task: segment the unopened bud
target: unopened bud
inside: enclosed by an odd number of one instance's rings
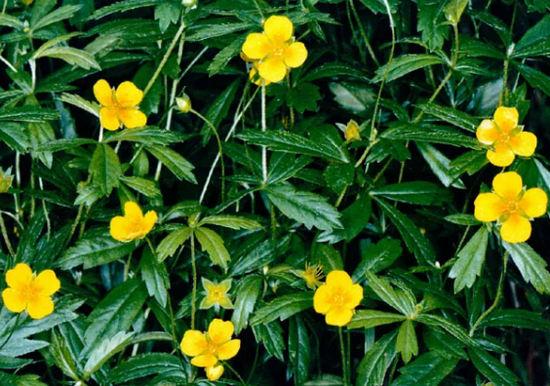
[[[182,0],[181,4],[185,7],[188,8],[195,8],[197,6],[198,0]]]
[[[1,167],[0,170],[0,193],[6,193],[12,185],[13,177],[11,174],[11,167],[4,172]]]
[[[353,120],[350,120],[347,124],[345,128],[345,133],[344,131],[346,141],[352,141],[359,140],[361,139],[360,132],[360,128],[357,122]]]
[[[177,97],[176,100],[177,107],[180,112],[184,113],[188,113],[192,108],[191,100],[187,94],[185,94],[181,97]]]

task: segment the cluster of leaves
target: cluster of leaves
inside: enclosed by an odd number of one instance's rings
[[[99,384],[208,384],[177,348],[192,319],[201,330],[216,316],[232,321],[243,344],[232,365],[252,385],[340,385],[342,365],[350,367],[355,385],[398,385],[547,384],[548,379],[550,278],[545,258],[535,251],[548,251],[547,219],[538,220],[529,244],[502,244],[493,228],[474,219],[472,201],[496,173],[474,135],[475,127],[500,104],[519,108],[522,123],[540,138],[536,157],[516,160],[511,169],[520,171],[527,186],[540,186],[550,193],[550,172],[543,152],[549,145],[545,130],[549,116],[550,7],[547,0],[415,0],[307,0],[299,1],[201,0],[190,8],[192,1],[167,0],[75,1],[38,0],[5,2],[0,17],[0,87],[0,153],[3,169],[11,167],[15,174],[10,192],[0,195],[0,227],[2,231],[2,273],[18,262],[27,262],[36,270],[54,268],[63,283],[53,314],[37,322],[0,310],[0,385]],[[248,78],[246,63],[238,56],[247,33],[260,30],[263,18],[280,13],[292,18],[298,38],[308,46],[308,60],[283,83],[268,85],[265,96]],[[312,292],[301,277],[306,263],[322,265],[325,273],[342,268],[365,287],[365,299],[347,329],[347,363],[340,363],[337,335],[312,308]],[[148,115],[148,127],[101,134],[91,87],[101,77],[115,84],[129,79],[147,92],[140,109]],[[159,212],[159,223],[145,241],[122,243],[109,237],[108,222],[128,199]],[[196,310],[194,288],[201,277],[216,281],[233,278],[233,310]],[[361,124],[360,141],[347,142],[337,127],[352,118]],[[199,114],[178,114],[175,98],[186,91]],[[218,383],[235,384],[236,378],[229,372]]]

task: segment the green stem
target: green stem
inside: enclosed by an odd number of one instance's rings
[[[195,259],[195,236],[193,232],[192,232],[190,237],[191,251],[192,276],[193,283],[192,292],[191,317],[191,329],[195,329],[195,320],[196,306],[197,284],[197,269]]]
[[[343,378],[343,382],[344,386],[350,386],[349,375],[349,371],[346,358],[344,341],[343,336],[342,327],[339,327],[338,330],[340,346],[341,359]]]
[[[262,132],[266,132],[267,128],[266,119],[266,90],[265,85],[261,85],[261,128]],[[267,183],[268,176],[267,155],[267,148],[264,144],[262,147],[262,172],[263,180],[264,184]]]
[[[502,297],[504,284],[504,279],[506,274],[508,258],[508,252],[505,252],[503,256],[503,265],[500,276],[496,295],[494,300],[490,307],[479,317],[471,328],[469,334],[472,337],[480,323],[498,306]]]
[[[15,257],[15,252],[9,239],[6,226],[3,218],[1,212],[0,213],[0,227],[5,243],[10,255]]]
[[[237,371],[227,362],[222,362],[224,366],[226,366],[237,378],[242,385],[246,385],[246,384],[243,379]]]
[[[354,3],[354,0],[349,0],[350,7],[353,15],[357,24],[365,45],[366,46],[370,56],[373,61],[376,65],[378,68],[380,64],[377,59],[369,40],[364,29],[360,19]]]

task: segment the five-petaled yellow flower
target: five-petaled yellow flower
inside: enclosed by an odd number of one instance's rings
[[[519,114],[516,108],[512,107],[504,107],[500,106],[495,112],[492,120],[486,119],[481,122],[476,131],[476,136],[480,143],[491,147],[487,152],[487,158],[493,165],[504,167],[509,166],[514,160],[516,155],[526,157],[532,156],[537,145],[537,138],[533,133],[522,131],[524,126],[518,125]]]
[[[19,313],[26,310],[31,318],[36,319],[41,319],[51,314],[54,309],[54,304],[51,296],[60,289],[60,283],[54,271],[48,269],[41,272],[35,276],[28,264],[22,263],[18,263],[14,268],[7,271],[6,276],[6,281],[8,288],[4,289],[2,293],[2,299],[7,309],[12,312]]]
[[[115,239],[122,242],[128,242],[134,240],[143,238],[151,231],[157,220],[157,214],[154,210],[148,211],[144,216],[141,209],[137,203],[128,200],[124,205],[124,216],[116,216],[110,220],[110,234]]]
[[[333,270],[328,275],[325,284],[321,285],[316,291],[314,295],[314,308],[317,313],[324,314],[327,325],[340,326],[344,326],[349,323],[352,318],[355,309],[360,303],[363,297],[363,288],[358,284],[354,284],[348,274],[344,271],[338,270]]]
[[[493,188],[493,192],[489,193],[480,193],[477,197],[474,203],[475,209],[474,216],[480,221],[487,222],[498,221],[501,225],[500,230],[500,234],[503,240],[509,243],[520,243],[528,240],[531,234],[531,229],[530,218],[539,217],[545,214],[547,210],[547,195],[541,188],[533,188],[523,191],[523,185],[521,176],[514,172],[505,172],[495,176],[492,183]]]
[[[227,279],[219,283],[213,282],[205,278],[202,278],[202,284],[205,291],[205,296],[201,302],[200,309],[208,309],[215,306],[217,310],[220,306],[225,309],[233,309],[233,304],[228,293],[231,287],[232,281],[231,279]]]
[[[305,282],[307,287],[311,289],[315,289],[321,285],[322,285],[321,279],[324,277],[323,272],[323,267],[318,264],[313,264],[306,263],[305,270],[301,272],[301,276]]]
[[[123,125],[129,129],[142,127],[146,125],[147,119],[146,115],[138,109],[144,95],[143,92],[139,89],[130,81],[124,81],[116,89],[112,88],[106,80],[102,79],[95,83],[93,88],[94,94],[101,106],[99,113],[101,126],[108,130],[117,130]]]
[[[207,332],[203,332],[196,330],[187,330],[184,335],[180,345],[181,350],[185,355],[193,357],[190,364],[199,367],[204,367],[208,379],[213,381],[219,379],[223,373],[223,366],[219,361],[228,360],[236,356],[240,348],[240,339],[231,339],[234,331],[234,326],[232,322],[219,319],[213,319],[210,324]]]
[[[307,57],[307,50],[304,44],[300,42],[296,42],[293,36],[294,30],[293,24],[289,18],[285,16],[274,16],[269,17],[265,22],[263,26],[264,30],[262,33],[252,33],[248,35],[242,47],[242,52],[247,60],[254,62],[253,68],[257,68],[260,77],[266,82],[278,82],[284,79],[289,69],[300,67],[305,61]]]

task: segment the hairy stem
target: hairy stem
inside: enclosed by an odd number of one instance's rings
[[[192,292],[191,317],[191,329],[195,329],[195,320],[196,306],[197,284],[197,270],[195,258],[195,236],[193,232],[192,232],[190,237],[191,251],[192,276],[193,283]]]

